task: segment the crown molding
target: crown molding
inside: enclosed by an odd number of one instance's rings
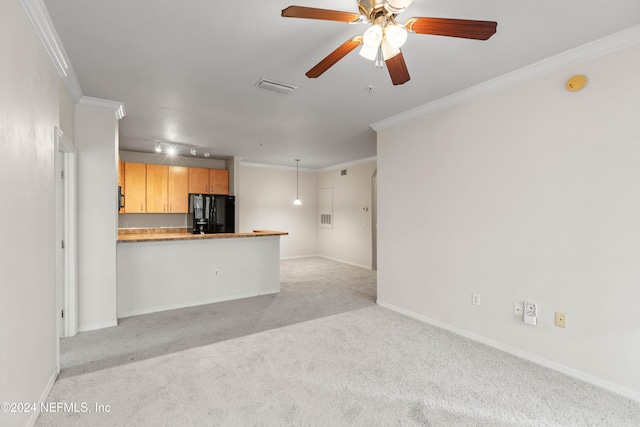
[[[365,158],[357,160],[339,164],[334,165],[318,169],[316,170],[319,172],[325,172],[335,170],[343,169],[348,167],[370,162],[377,161],[377,156],[373,156],[371,157]]]
[[[548,58],[530,65],[461,91],[372,124],[369,126],[376,131],[380,131],[416,118],[502,89],[567,67],[582,62],[640,43],[640,24],[633,27]]]
[[[78,105],[82,105],[87,106],[112,110],[115,112],[116,119],[121,120],[126,114],[124,109],[124,105],[120,102],[84,96],[78,101]]]
[[[372,156],[374,157],[370,157],[348,162],[317,169],[300,167],[299,170],[302,172],[318,173],[323,172],[334,170],[342,169],[349,166],[352,166],[377,160],[377,156]],[[251,167],[267,169],[286,170],[296,170],[296,166],[288,166],[271,164],[259,163],[240,161],[241,166]]]
[[[282,165],[259,163],[247,162],[240,160],[240,166],[246,167],[250,167],[266,169],[282,170],[291,171],[295,171],[297,166],[286,166]],[[307,172],[314,173],[318,171],[315,169],[299,167],[299,172]]]
[[[22,5],[26,13],[33,25],[45,49],[49,55],[56,69],[63,80],[66,87],[71,96],[76,103],[82,98],[82,91],[74,71],[45,6],[42,0],[21,0]]]

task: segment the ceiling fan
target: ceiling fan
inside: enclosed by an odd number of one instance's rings
[[[497,22],[460,19],[421,17],[411,17],[403,24],[396,21],[397,15],[405,10],[414,0],[358,0],[359,13],[355,13],[299,6],[290,6],[283,10],[281,16],[286,17],[336,21],[350,23],[370,23],[369,27],[362,36],[353,37],[345,42],[306,73],[308,78],[317,78],[354,49],[362,44],[360,55],[375,62],[376,66],[382,68],[383,61],[388,69],[393,85],[401,85],[411,80],[400,48],[406,40],[407,32],[482,40],[487,40],[496,32]]]

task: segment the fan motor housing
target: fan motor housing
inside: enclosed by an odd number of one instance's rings
[[[375,0],[358,0],[358,5],[359,13],[367,18],[368,20],[372,21],[376,18],[379,13],[385,14],[384,7],[385,1]]]

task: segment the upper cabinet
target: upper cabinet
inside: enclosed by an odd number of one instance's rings
[[[190,167],[188,170],[188,192],[195,194],[205,194],[209,192],[209,169],[203,168],[197,168]]]
[[[118,185],[120,188],[120,193],[119,197],[121,198],[119,201],[120,206],[119,213],[124,213],[124,206],[122,198],[123,198],[122,194],[124,194],[125,190],[125,185],[124,187],[125,182],[124,175],[125,171],[124,170],[124,164],[125,163],[120,160],[120,156],[118,156]]]
[[[188,193],[207,194],[228,194],[229,184],[229,174],[227,170],[222,170],[203,168],[193,168],[181,166],[172,166],[126,162],[119,162],[119,183],[122,187],[125,205],[119,213],[188,213]]]
[[[202,194],[221,194],[228,195],[229,191],[229,175],[228,170],[224,170],[201,168],[189,168],[189,193]]]
[[[227,170],[209,169],[209,193],[214,194],[229,195],[229,171]]]
[[[168,211],[171,213],[188,213],[188,169],[190,168],[179,166],[168,166]]]
[[[186,213],[188,210],[188,167],[147,164],[146,190],[147,206],[147,213]]]
[[[147,164],[146,177],[146,196],[147,205],[146,213],[167,213],[168,207],[168,166],[152,164]]]
[[[124,213],[142,213],[146,212],[146,164],[138,163],[124,162],[124,176],[125,200]]]

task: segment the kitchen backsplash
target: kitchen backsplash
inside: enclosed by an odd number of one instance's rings
[[[172,227],[187,227],[187,214],[150,214],[146,213],[142,214],[118,214],[118,228],[149,228]]]

